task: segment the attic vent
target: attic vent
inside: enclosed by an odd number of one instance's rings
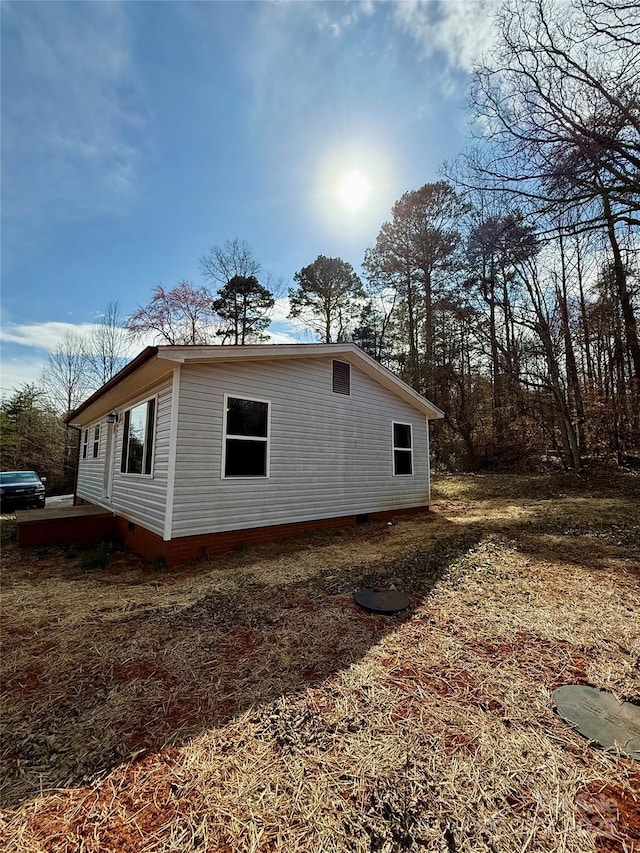
[[[348,362],[344,362],[333,360],[333,384],[332,386],[333,392],[346,395],[350,395],[350,365]]]

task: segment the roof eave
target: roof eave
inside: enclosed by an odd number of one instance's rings
[[[67,425],[73,425],[80,415],[108,392],[151,360],[158,353],[158,346],[154,347],[147,347],[139,354],[78,407],[67,415],[64,420]]]

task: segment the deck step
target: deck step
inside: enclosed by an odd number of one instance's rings
[[[58,507],[33,510],[16,510],[16,519],[17,541],[20,546],[31,547],[46,545],[79,545],[94,544],[115,538],[116,532],[115,516],[111,511],[95,506],[76,506],[72,507]]]

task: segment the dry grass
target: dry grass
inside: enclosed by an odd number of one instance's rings
[[[640,700],[640,481],[620,476],[605,482],[558,477],[451,477],[436,483],[434,511],[424,518],[314,535],[168,571],[142,563],[123,551],[110,553],[108,569],[86,570],[93,560],[59,550],[18,552],[5,522],[3,613],[3,755],[1,844],[11,851],[309,851],[424,851],[576,851],[640,851],[640,764],[592,748],[552,713],[551,691],[563,682],[588,682],[630,699]],[[351,598],[357,586],[395,584],[411,596],[411,612],[388,619],[359,610]]]

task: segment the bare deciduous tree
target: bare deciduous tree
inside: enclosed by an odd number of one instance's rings
[[[472,99],[481,130],[481,146],[492,145],[491,158],[483,169],[498,188],[509,187],[547,207],[579,208],[582,221],[602,189],[606,192],[619,220],[640,226],[640,43],[637,37],[640,26],[639,8],[614,0],[604,3],[591,2],[557,3],[552,0],[507,0],[498,17],[499,38],[493,51],[475,72]]]
[[[173,345],[209,344],[214,342],[218,324],[218,318],[213,308],[211,295],[203,288],[195,288],[191,283],[183,281],[169,291],[160,285],[154,289],[151,301],[145,306],[141,306],[128,318],[126,326],[133,335],[152,335],[157,342]]]
[[[262,268],[260,263],[254,257],[251,249],[245,241],[235,238],[231,240],[226,240],[223,245],[213,247],[208,254],[200,258],[200,265],[203,275],[217,288],[224,286],[234,277],[240,277],[247,278],[252,276],[259,278]]]
[[[98,325],[96,325],[86,340],[86,351],[88,368],[92,380],[97,387],[101,386],[114,376],[126,363],[131,353],[133,343],[130,335],[125,326],[125,319],[120,315],[118,301],[112,301],[107,307]]]
[[[49,400],[58,412],[65,414],[76,408],[95,387],[91,380],[86,351],[85,339],[80,335],[74,332],[67,332],[62,338],[58,346],[49,356],[47,364],[42,372],[41,383]]]

